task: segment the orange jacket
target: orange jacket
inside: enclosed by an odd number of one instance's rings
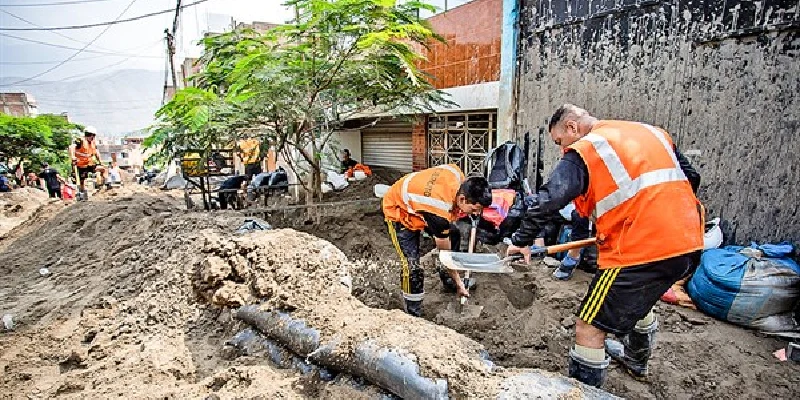
[[[76,146],[75,151],[76,163],[78,167],[83,168],[96,164],[95,163],[93,156],[98,155],[95,142],[93,140],[90,144],[85,138],[80,138],[80,146]]]
[[[455,213],[458,209],[454,205],[458,191],[465,178],[463,173],[456,164],[448,164],[435,167],[409,174],[397,181],[385,194],[382,201],[383,212],[387,220],[402,223],[407,229],[418,231],[425,229],[425,222],[418,212],[425,211],[452,221],[455,219]]]
[[[699,203],[675,156],[671,136],[664,131],[642,123],[622,121],[599,121],[590,133],[569,147],[577,151],[586,163],[589,173],[589,184],[587,194],[575,199],[576,208],[583,217],[595,216],[596,220],[599,253],[598,264],[600,269],[631,266],[665,259],[703,249],[703,225],[698,210]]]
[[[371,168],[368,166],[360,163],[350,168],[345,172],[345,176],[349,178],[354,176],[354,172],[357,171],[361,171],[365,173],[365,175],[370,176],[372,175]]]

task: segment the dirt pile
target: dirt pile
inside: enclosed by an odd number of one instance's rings
[[[113,202],[99,201],[97,197],[86,203],[79,203],[46,220],[31,221],[32,226],[15,237],[13,243],[0,253],[0,273],[5,278],[0,282],[1,314],[13,315],[15,331],[0,333],[0,391],[14,398],[29,396],[40,398],[65,397],[97,398],[120,397],[148,398],[159,397],[201,398],[212,394],[222,397],[308,398],[313,383],[296,373],[272,368],[263,359],[232,357],[222,352],[223,344],[242,327],[228,312],[201,302],[192,286],[195,264],[202,261],[204,255],[198,250],[209,236],[235,231],[244,218],[223,213],[208,214],[175,212],[177,205],[170,197],[136,194],[129,196],[117,196]],[[313,392],[355,390],[330,384]],[[46,265],[51,273],[43,277],[37,270]]]
[[[32,215],[49,202],[48,193],[41,190],[25,187],[8,192],[0,193],[0,238],[2,238],[12,230],[32,217]]]

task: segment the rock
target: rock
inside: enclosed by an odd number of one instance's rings
[[[561,321],[561,325],[566,328],[572,328],[575,324],[575,322],[573,318],[571,317],[566,317]]]
[[[203,261],[201,276],[202,281],[213,284],[218,284],[230,275],[232,271],[231,266],[224,260],[218,257],[210,256]]]
[[[220,289],[215,292],[212,298],[212,303],[218,305],[238,307],[247,304],[252,303],[254,299],[250,291],[250,289],[248,285],[237,284],[230,281],[225,281]]]

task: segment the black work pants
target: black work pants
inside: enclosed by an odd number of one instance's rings
[[[400,259],[401,269],[401,287],[404,299],[409,301],[422,302],[424,295],[424,272],[420,266],[420,240],[422,232],[410,230],[398,222],[387,221],[389,234]],[[461,236],[459,231],[456,226],[451,224],[450,237],[451,249],[458,250],[460,246]]]

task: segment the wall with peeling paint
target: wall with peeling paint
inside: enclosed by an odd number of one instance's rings
[[[800,218],[798,214],[800,169],[800,4],[798,0],[728,1],[546,0],[521,0],[517,136],[530,131],[534,140],[557,106],[569,102],[583,107],[599,118],[636,120],[658,125],[668,130],[703,176],[699,195],[712,217],[721,216],[726,222],[723,226],[728,242],[745,243],[749,240],[789,240],[800,243]],[[543,139],[544,170],[549,172],[560,153],[545,131]]]

